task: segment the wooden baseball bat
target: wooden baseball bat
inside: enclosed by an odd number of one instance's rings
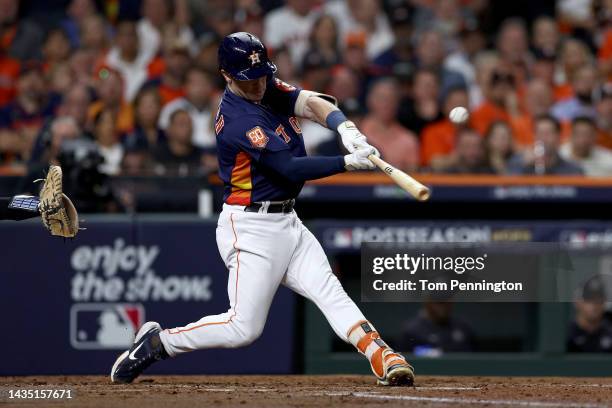
[[[431,190],[404,172],[394,167],[380,158],[374,155],[369,155],[368,159],[374,163],[377,167],[385,173],[400,187],[419,201],[425,201],[429,199]]]

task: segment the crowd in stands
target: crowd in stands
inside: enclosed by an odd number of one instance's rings
[[[556,0],[536,10],[499,17],[498,9],[510,6],[490,0],[239,0],[232,1],[162,0],[58,0],[38,1],[0,0],[0,166],[29,169],[58,161],[63,146],[77,142],[95,144],[104,161],[100,168],[107,175],[182,175],[205,174],[216,171],[214,115],[225,85],[217,67],[217,49],[221,38],[235,31],[248,31],[263,39],[283,81],[336,96],[341,109],[353,120],[388,162],[406,171],[491,174],[547,174],[612,176],[612,0]],[[343,154],[337,134],[316,124],[303,121],[304,140],[309,154]],[[468,124],[455,125],[447,118],[451,108],[467,106],[471,114]]]

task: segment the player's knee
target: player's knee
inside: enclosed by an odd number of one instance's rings
[[[262,333],[263,329],[263,324],[261,327],[257,326],[239,327],[237,331],[237,335],[231,345],[234,348],[248,346],[260,337]]]

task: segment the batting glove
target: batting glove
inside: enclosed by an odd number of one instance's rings
[[[353,122],[347,120],[338,126],[337,130],[341,136],[342,142],[346,149],[351,153],[355,152],[358,148],[368,146],[366,136],[361,133],[357,128]]]
[[[376,149],[370,146],[369,147],[361,148],[356,149],[354,152],[348,155],[344,156],[345,167],[348,171],[361,170],[370,170],[376,168],[373,162],[368,159],[368,156],[376,153]]]

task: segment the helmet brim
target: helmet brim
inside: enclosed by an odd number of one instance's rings
[[[256,67],[246,69],[235,73],[231,75],[235,80],[251,80],[259,78],[264,76],[273,75],[277,71],[277,67],[272,62],[268,61],[267,62]]]

